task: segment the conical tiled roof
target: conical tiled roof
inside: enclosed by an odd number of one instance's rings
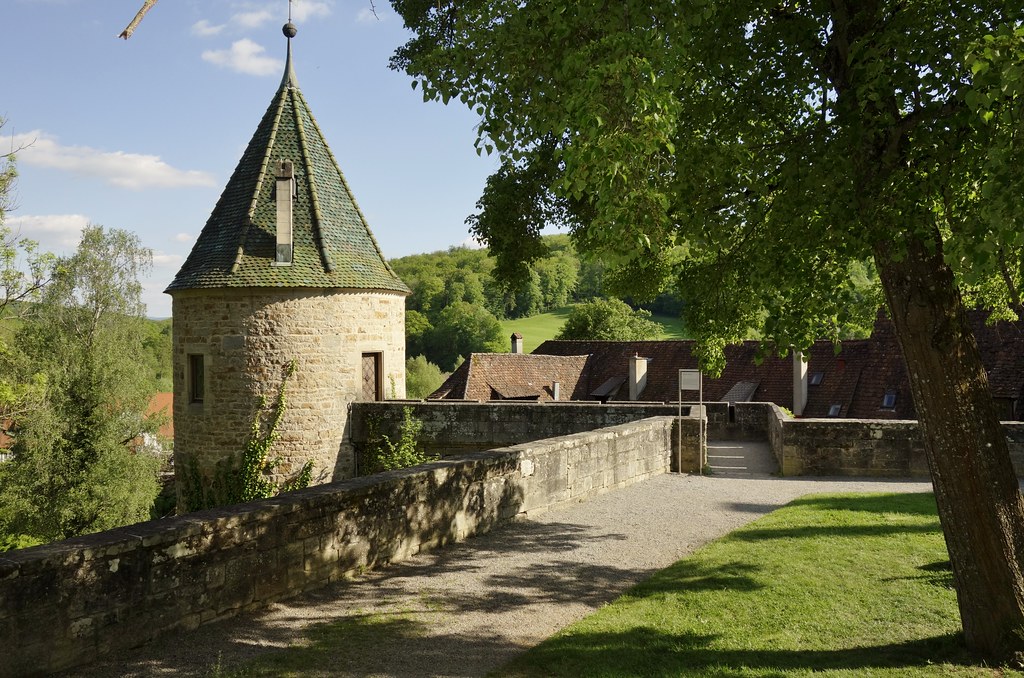
[[[231,287],[314,287],[371,289],[409,293],[409,289],[387,264],[299,88],[292,69],[289,40],[288,60],[281,85],[258,127],[184,265],[166,291]],[[282,161],[292,162],[297,190],[293,210],[293,262],[289,265],[275,265],[276,241],[275,170]]]

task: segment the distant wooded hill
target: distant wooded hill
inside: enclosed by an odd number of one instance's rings
[[[529,279],[518,287],[507,286],[491,276],[496,264],[486,249],[451,248],[445,251],[407,256],[389,262],[413,291],[406,304],[407,357],[422,355],[445,371],[451,371],[460,359],[472,352],[508,351],[508,339],[500,321],[531,317],[554,312],[574,303],[605,297],[605,267],[601,262],[585,260],[578,256],[568,236],[558,235],[544,238],[549,254],[532,266]],[[683,302],[667,293],[644,307],[658,315],[678,317]]]

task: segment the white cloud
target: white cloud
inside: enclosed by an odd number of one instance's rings
[[[173,237],[176,241],[184,243],[191,242],[195,236],[189,233],[182,232],[177,234]]]
[[[224,30],[225,26],[224,24],[216,25],[211,24],[208,20],[204,19],[194,23],[191,29],[192,34],[201,37],[211,37],[219,34]]]
[[[469,249],[482,249],[486,247],[484,243],[477,239],[476,236],[470,235],[457,246]]]
[[[40,130],[13,136],[13,147],[22,149],[18,151],[18,162],[27,165],[66,171],[81,176],[96,178],[117,187],[135,190],[154,188],[172,188],[196,186],[216,186],[216,180],[209,173],[193,170],[180,170],[169,165],[158,156],[114,151],[103,151],[86,146],[66,146],[58,143],[57,138]]]
[[[6,219],[6,225],[20,237],[28,238],[39,242],[41,250],[59,253],[68,253],[76,249],[81,237],[81,231],[91,222],[85,215],[75,214],[63,214],[61,215],[25,215],[11,216]]]
[[[287,15],[282,12],[283,8],[275,4],[265,6],[261,8],[251,7],[245,11],[232,15],[231,22],[235,28],[246,29],[252,29],[259,28],[276,19],[283,23]],[[332,3],[324,0],[294,0],[291,6],[291,17],[294,22],[301,23],[311,19],[330,15]]]
[[[183,257],[181,255],[173,254],[169,254],[161,252],[153,252],[153,261],[154,267],[161,267],[178,266],[183,261]]]
[[[315,0],[294,0],[291,10],[293,20],[299,22],[303,22],[311,18],[328,16],[331,12],[330,4],[326,2]]]
[[[207,50],[202,53],[202,59],[221,67],[241,73],[260,76],[271,75],[280,73],[284,65],[283,61],[271,57],[265,56],[266,48],[246,38],[233,43],[230,49],[224,50]]]
[[[259,27],[275,18],[275,14],[268,9],[263,9],[238,13],[232,16],[232,21],[241,27],[250,29]]]
[[[142,301],[146,304],[146,315],[151,318],[166,318],[171,317],[171,299],[169,295],[163,293],[164,289],[170,281],[170,277],[160,275],[153,279],[143,281]]]

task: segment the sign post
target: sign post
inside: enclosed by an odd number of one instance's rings
[[[700,370],[684,369],[679,369],[678,404],[679,402],[677,466],[681,473],[682,423],[682,390],[697,390],[699,395],[698,400],[700,411],[698,445],[698,471],[702,476],[705,463],[705,411],[703,406],[702,375]]]

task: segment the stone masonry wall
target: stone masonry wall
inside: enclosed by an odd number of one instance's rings
[[[358,452],[365,445],[371,424],[377,426],[378,432],[396,439],[405,408],[410,408],[414,416],[424,422],[419,441],[426,452],[442,457],[522,443],[543,438],[573,434],[653,417],[677,417],[679,406],[660,403],[619,403],[609,404],[574,402],[536,403],[497,401],[484,403],[461,401],[393,401],[389,402],[357,402],[352,405],[352,441]],[[683,406],[683,422],[673,433],[672,470],[676,470],[681,450],[682,467],[685,472],[697,471],[698,407]],[[681,448],[677,437],[682,434]]]
[[[838,476],[929,477],[929,471],[926,456],[916,421],[896,420],[806,419],[788,419],[778,411],[770,441],[784,476]],[[1024,422],[1003,422],[1013,466],[1018,477],[1024,475]]]
[[[185,480],[182,475],[193,458],[207,477],[218,461],[241,454],[262,394],[272,403],[290,361],[295,360],[296,370],[288,385],[286,409],[275,450],[282,458],[278,481],[295,473],[307,459],[315,460],[314,480],[322,482],[350,477],[355,473],[352,448],[345,439],[349,404],[362,397],[362,353],[382,353],[384,396],[404,397],[405,377],[404,296],[368,291],[314,290],[220,289],[175,292],[173,300],[175,463],[180,491]],[[205,363],[205,391],[202,404],[189,402],[188,355],[202,355]]]
[[[668,470],[675,419],[663,417],[447,459],[415,468],[317,486],[272,499],[148,522],[43,546],[0,554],[0,635],[5,641],[0,657],[0,677],[30,675],[80,665],[114,650],[135,646],[173,630],[195,628],[346,577],[363,570],[486,531],[503,522],[647,479]]]
[[[915,421],[828,419],[793,419],[772,403],[706,403],[709,440],[757,440],[768,441],[783,475],[927,477],[928,469]],[[384,434],[395,436],[405,406],[424,422],[423,437],[426,449],[441,456],[526,441],[550,431],[555,436],[652,416],[676,416],[677,406],[663,403],[553,403],[409,401],[403,402],[353,403],[352,440],[358,449],[366,442],[366,423],[375,418]],[[697,407],[684,406],[682,471],[696,471]],[[1024,473],[1024,423],[1003,422],[1017,475]],[[673,455],[672,470],[678,469]]]
[[[782,447],[780,465],[783,475],[921,477],[927,477],[929,473],[923,447],[918,435],[917,422],[891,420],[790,419],[782,422]]]

